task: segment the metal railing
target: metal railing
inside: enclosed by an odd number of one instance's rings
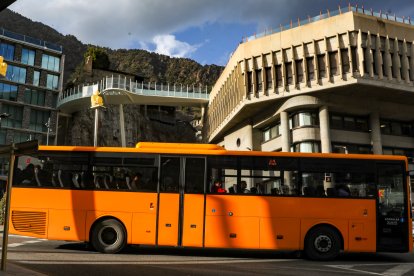
[[[170,84],[161,84],[154,82],[139,82],[133,81],[124,77],[118,76],[116,77],[112,76],[110,77],[106,77],[99,82],[91,85],[84,85],[69,89],[59,94],[57,106],[59,106],[70,101],[85,97],[89,97],[97,90],[104,93],[108,91],[118,91],[116,90],[126,91],[137,95],[148,96],[170,97],[188,99],[203,99],[208,100],[210,91],[208,86],[194,85]]]
[[[42,47],[62,53],[63,49],[62,50],[62,46],[58,45],[45,41],[39,39],[24,35],[12,32],[4,29],[5,28],[0,28],[0,36],[2,36],[17,40],[31,44]]]
[[[270,35],[301,26],[308,24],[341,14],[347,12],[351,11],[384,19],[388,20],[392,20],[396,22],[403,23],[411,25],[414,25],[414,21],[411,21],[410,17],[405,18],[405,17],[399,18],[395,14],[391,15],[387,13],[375,12],[371,9],[368,10],[363,7],[364,6],[360,7],[356,6],[349,6],[345,8],[336,10],[332,11],[327,10],[327,12],[314,17],[309,17],[303,20],[298,19],[297,21],[292,21],[288,24],[283,26],[281,25],[277,28],[264,31],[264,32],[247,37],[242,38],[242,43],[250,41],[266,36]]]

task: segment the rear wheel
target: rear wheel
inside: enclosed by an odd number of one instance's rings
[[[101,221],[97,222],[94,226],[91,233],[91,242],[93,247],[98,251],[104,253],[116,253],[120,251],[125,247],[126,243],[126,232],[124,226],[118,221],[114,219],[108,219]]]
[[[305,251],[306,255],[309,259],[316,260],[325,261],[332,260],[338,256],[340,251],[341,245],[341,240],[339,235],[337,231],[332,228],[324,226],[320,226],[311,230],[308,234],[305,241]]]

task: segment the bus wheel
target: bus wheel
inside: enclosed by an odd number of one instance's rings
[[[108,219],[101,221],[97,222],[93,228],[91,234],[91,242],[93,247],[98,251],[102,253],[116,253],[122,250],[126,243],[126,232],[124,226],[118,221],[114,219]]]
[[[340,251],[341,245],[341,240],[339,234],[333,229],[329,227],[324,226],[320,226],[311,230],[307,235],[305,242],[305,252],[306,256],[310,259],[315,260],[325,261],[332,260],[338,256]]]

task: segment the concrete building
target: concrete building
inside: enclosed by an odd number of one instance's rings
[[[0,54],[8,65],[6,77],[0,80],[0,113],[6,113],[11,116],[1,120],[0,139],[0,144],[10,144],[12,141],[16,143],[34,139],[39,140],[41,144],[46,144],[48,139],[51,144],[54,143],[55,133],[49,130],[54,130],[56,125],[57,113],[56,105],[59,92],[62,88],[64,61],[64,57],[62,54],[62,47],[44,41],[5,30],[0,27]]]
[[[414,27],[411,21],[349,7],[345,10],[333,12],[303,21],[274,32],[250,38],[240,44],[233,54],[211,93],[205,121],[204,136],[208,142],[220,144],[231,150],[250,150],[273,151],[362,153],[414,155]]]

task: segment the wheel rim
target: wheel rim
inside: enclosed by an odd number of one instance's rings
[[[118,240],[118,238],[119,236],[117,231],[112,227],[104,227],[99,231],[99,235],[98,235],[100,242],[108,246],[115,244]]]
[[[320,235],[315,239],[314,244],[316,250],[322,253],[325,253],[331,250],[333,245],[332,241],[330,237],[326,235]]]

